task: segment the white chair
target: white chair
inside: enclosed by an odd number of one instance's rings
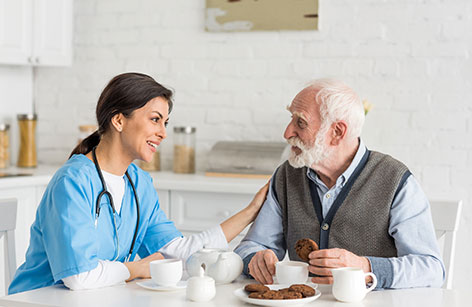
[[[462,209],[462,201],[431,201],[431,209],[433,222],[438,242],[441,248],[441,252],[446,271],[446,279],[443,288],[448,289],[452,289],[452,284],[454,263],[456,236]]]
[[[16,227],[17,207],[17,199],[4,199],[0,201],[0,239],[4,236],[5,270],[5,295],[8,291],[8,287],[14,276],[16,269],[15,243],[15,239],[14,232]]]

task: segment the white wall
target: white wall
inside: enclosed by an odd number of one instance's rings
[[[218,140],[282,140],[282,133],[289,119],[285,107],[306,82],[316,77],[337,77],[349,83],[375,106],[366,121],[363,137],[369,148],[386,152],[405,162],[420,181],[430,199],[464,199],[465,205],[459,237],[455,279],[455,286],[466,289],[472,270],[469,257],[472,252],[472,176],[472,67],[470,58],[472,49],[472,6],[471,0],[320,0],[320,32],[208,33],[204,31],[204,1],[162,0],[119,1],[115,0],[75,0],[74,65],[70,68],[39,68],[35,80],[35,94],[39,116],[39,158],[41,162],[64,161],[75,143],[78,135],[78,125],[93,121],[95,104],[100,92],[111,77],[125,71],[138,71],[150,74],[162,83],[175,89],[175,108],[171,116],[171,125],[195,125],[198,129],[199,169],[205,168],[204,153]],[[170,142],[163,145],[165,163],[170,164]]]

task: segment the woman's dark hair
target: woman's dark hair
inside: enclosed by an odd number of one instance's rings
[[[173,92],[157,82],[151,77],[147,75],[139,73],[124,73],[114,77],[105,88],[101,94],[96,107],[96,116],[98,124],[98,130],[91,134],[75,147],[69,157],[75,154],[86,154],[99,144],[102,135],[107,132],[110,128],[111,119],[117,114],[121,113],[126,117],[130,117],[133,111],[142,107],[149,101],[157,97],[162,97],[167,100],[170,114],[173,106],[172,98]]]

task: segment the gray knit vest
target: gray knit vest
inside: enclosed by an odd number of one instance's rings
[[[347,187],[353,179],[351,188],[346,190],[346,196],[332,219],[330,223],[319,221],[310,190],[310,185],[306,167],[300,168],[293,168],[287,161],[281,165],[277,171],[274,183],[275,195],[282,209],[283,229],[289,255],[291,260],[300,260],[295,251],[294,247],[296,240],[309,237],[320,245],[320,237],[324,231],[323,243],[329,248],[343,248],[361,256],[394,257],[397,253],[393,238],[388,234],[390,208],[397,191],[410,174],[408,168],[402,163],[387,155],[372,151],[367,151],[366,155],[343,188]],[[337,198],[330,210],[335,207]]]

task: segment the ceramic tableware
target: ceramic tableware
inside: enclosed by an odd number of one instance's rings
[[[362,269],[358,268],[348,267],[341,268],[331,269],[333,276],[334,282],[333,280],[332,292],[333,296],[338,300],[344,302],[358,302],[362,300],[368,292],[372,291],[377,285],[377,280],[376,276],[372,273],[365,273]],[[367,276],[371,276],[373,280],[372,285],[368,288],[366,288],[365,277]]]
[[[181,280],[183,271],[182,265],[182,261],[179,259],[163,259],[159,260],[155,260],[150,262],[150,271],[151,277],[153,281],[156,285],[167,287],[174,286]]]
[[[276,272],[277,282],[280,284],[285,284],[289,285],[294,284],[301,284],[306,282],[308,278],[308,264],[304,262],[296,261],[282,261],[276,263]]]
[[[243,263],[241,257],[235,253],[220,249],[210,249],[202,249],[191,256],[187,261],[187,271],[190,276],[198,276],[201,267],[204,267],[207,275],[213,278],[217,284],[223,284],[231,282],[237,278],[241,273],[243,269]]]
[[[194,276],[188,279],[187,284],[186,293],[187,299],[197,302],[207,302],[214,298],[216,294],[215,281],[214,279],[208,276],[204,276],[204,269],[201,267],[199,271],[199,276]]]

